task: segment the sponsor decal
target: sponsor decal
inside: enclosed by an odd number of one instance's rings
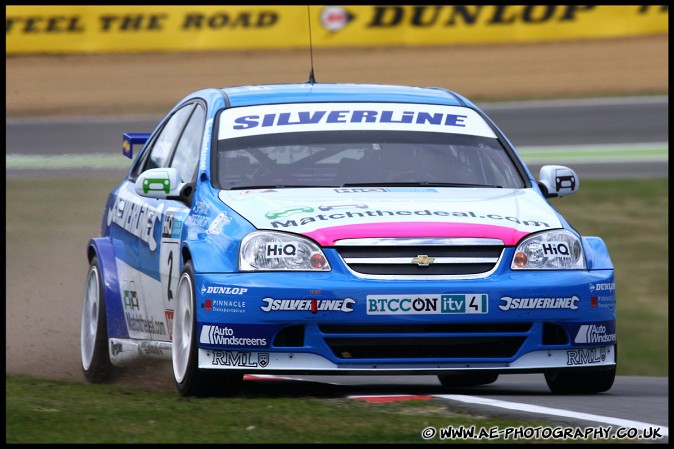
[[[272,228],[289,228],[302,226],[312,223],[324,221],[335,221],[356,218],[373,218],[379,220],[386,217],[401,216],[426,216],[441,217],[464,218],[472,219],[476,218],[488,221],[506,221],[525,226],[550,228],[549,224],[540,220],[522,220],[516,217],[508,216],[503,216],[499,214],[477,214],[472,211],[455,211],[433,210],[426,209],[422,210],[376,210],[350,211],[334,213],[313,215],[300,217],[283,221],[267,217],[271,222]],[[551,254],[557,254],[561,256],[564,250],[568,255],[568,248],[563,244],[556,244],[552,243],[548,249]]]
[[[381,110],[350,109],[346,106],[341,110],[319,109],[272,113],[267,113],[263,115],[252,115],[236,117],[232,129],[236,131],[260,127],[277,127],[299,125],[311,125],[315,126],[336,124],[387,123],[414,125],[428,125],[440,127],[466,127],[467,115],[438,112],[417,111]]]
[[[227,110],[220,116],[219,131],[219,139],[276,133],[295,132],[361,130],[404,130],[426,132],[438,132],[480,136],[494,138],[494,132],[477,112],[464,107],[420,104],[364,103],[307,103],[303,104],[286,104],[240,107]]]
[[[209,217],[206,215],[191,215],[187,218],[186,222],[187,224],[192,225],[203,228],[206,228],[209,221]]]
[[[149,319],[145,319],[142,315],[137,315],[127,312],[126,317],[128,327],[131,331],[148,333],[152,334],[167,335],[166,326],[163,321],[154,320],[151,315]]]
[[[488,312],[488,294],[428,294],[426,295],[368,295],[366,299],[366,314],[371,315],[436,314],[484,314]]]
[[[110,351],[112,355],[112,356],[116,356],[123,352],[123,347],[121,343],[111,341],[110,344]]]
[[[207,231],[208,234],[220,234],[224,226],[233,220],[227,216],[226,212],[222,212],[216,216],[216,217],[210,225]]]
[[[285,244],[281,243],[272,242],[265,245],[265,253],[264,253],[267,258],[291,258],[295,256],[297,252],[297,248],[294,244],[290,243]]]
[[[123,229],[137,237],[142,241],[148,244],[150,251],[154,251],[157,246],[154,236],[154,225],[160,216],[164,206],[163,202],[158,208],[151,207],[149,203],[139,200],[135,194],[125,190],[121,189],[115,198],[113,205],[107,212],[107,223],[109,227],[113,222]]]
[[[321,11],[320,18],[321,24],[328,32],[336,32],[342,29],[355,18],[349,11],[340,6],[326,6]]]
[[[179,239],[181,234],[182,228],[182,221],[176,218],[176,211],[167,211],[164,215],[162,223],[162,239]],[[184,216],[184,213],[181,213],[180,216]]]
[[[208,214],[210,207],[208,203],[204,201],[196,201],[194,204],[193,209],[193,213],[196,214]]]
[[[171,188],[171,181],[170,176],[168,171],[157,171],[156,176],[152,177],[153,178],[148,177],[144,179],[142,184],[143,192],[146,194],[151,191],[163,191],[167,196],[170,192]]]
[[[580,345],[595,345],[604,343],[613,344],[617,342],[616,329],[616,324],[615,320],[609,320],[587,323],[566,323],[562,324],[572,338],[574,343]]]
[[[221,299],[206,299],[202,305],[203,309],[208,312],[238,313],[245,313],[246,301],[237,300]]]
[[[167,310],[166,309],[165,314],[167,325],[169,335],[169,339],[172,340],[172,328],[173,324],[174,312],[173,310]]]
[[[208,294],[239,295],[245,294],[248,290],[248,288],[237,287],[217,286],[209,286],[203,285],[201,289],[201,295]]]
[[[437,188],[425,187],[389,187],[385,188],[381,187],[376,188],[374,187],[354,187],[350,188],[334,188],[333,190],[337,193],[362,193],[373,192],[416,193],[421,192],[425,193],[432,192],[438,192]]]
[[[610,330],[606,325],[596,324],[585,324],[580,326],[573,343],[583,344],[604,343],[616,343],[616,334],[614,330]]]
[[[367,204],[328,204],[330,205],[325,204],[321,206],[318,206],[318,210],[322,210],[324,212],[329,210],[338,209],[367,209]]]
[[[192,210],[192,214],[187,218],[186,223],[192,225],[198,226],[199,227],[206,228],[210,220],[208,214],[210,208],[207,202],[201,201],[197,201],[194,205]]]
[[[591,284],[589,285],[589,289],[591,293],[603,291],[614,292],[615,290],[615,282],[612,282],[608,283],[603,283]]]
[[[204,324],[201,329],[200,335],[199,339],[200,343],[224,346],[237,347],[265,347],[269,346],[267,337],[251,336],[245,335],[242,329],[235,333],[235,327],[231,325],[226,326],[216,325],[208,325]]]
[[[584,365],[604,362],[606,359],[607,350],[605,346],[598,348],[576,349],[566,351],[567,357],[567,365]]]
[[[351,188],[338,188],[332,189],[338,193],[358,193],[379,192],[386,192],[390,191],[386,188],[366,187],[355,187]]]
[[[359,209],[367,209],[368,207],[367,205],[363,204],[336,204],[334,205],[322,205],[317,208],[321,211],[327,211],[335,209],[350,209],[354,208]]]
[[[403,193],[413,193],[422,192],[426,193],[431,192],[438,192],[437,188],[423,187],[389,187],[384,189],[386,192]]]
[[[214,120],[212,118],[207,121],[205,131],[202,140],[201,148],[200,155],[201,153],[200,160],[200,170],[206,170],[207,166],[207,158],[208,150],[210,146],[212,125]]]
[[[171,354],[171,346],[164,342],[150,341],[141,341],[138,346],[138,353],[142,355],[147,355],[166,356]]]
[[[296,214],[301,213],[311,213],[315,211],[312,207],[304,206],[298,207],[277,211],[268,211],[265,215],[267,219],[271,220]]]
[[[265,312],[274,311],[311,311],[311,313],[316,313],[320,311],[336,311],[349,313],[353,311],[353,305],[356,301],[350,298],[332,300],[326,299],[282,299],[263,298],[264,305],[261,306],[261,310]]]
[[[605,308],[611,311],[615,309],[616,304],[615,300],[615,296],[591,296],[591,304],[592,308]]]
[[[570,251],[566,242],[559,242],[549,241],[541,244],[543,254],[549,258],[559,258],[557,257],[565,258],[569,257]]]
[[[215,350],[210,350],[208,356],[212,358],[212,365],[221,366],[233,366],[237,367],[264,368],[268,366],[269,362],[269,353],[247,352],[238,352]]]
[[[578,309],[577,303],[580,299],[575,295],[571,297],[558,297],[554,298],[546,297],[524,298],[501,297],[500,300],[504,302],[504,304],[499,305],[499,309],[506,311],[506,310],[539,309],[570,309],[574,310]]]
[[[139,304],[137,292],[135,285],[135,281],[129,281],[123,280],[123,292],[124,308],[132,310],[139,310]]]

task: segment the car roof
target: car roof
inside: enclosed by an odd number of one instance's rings
[[[459,106],[473,106],[470,102],[461,96],[446,89],[431,87],[420,87],[393,85],[370,84],[330,83],[299,83],[297,84],[273,84],[230,87],[218,89],[226,97],[228,107],[246,106],[285,103],[320,102],[388,102],[433,104]]]

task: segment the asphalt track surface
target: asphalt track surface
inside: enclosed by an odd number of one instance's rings
[[[668,96],[594,99],[590,100],[564,100],[479,104],[501,129],[526,160],[527,149],[533,148],[560,155],[552,162],[533,161],[527,164],[535,175],[543,163],[567,164],[576,170],[581,179],[641,177],[668,177],[668,159],[664,151],[658,156],[639,157],[638,151],[625,158],[622,153],[610,152],[611,148],[623,148],[627,151],[648,149],[639,147],[640,144],[655,145],[666,149],[668,145]],[[70,157],[89,155],[97,155],[115,163],[110,165],[122,173],[130,166],[130,161],[121,156],[121,141],[123,132],[151,132],[162,117],[147,117],[10,119],[6,123],[7,175],[11,176],[19,174],[12,167],[16,157],[66,154]],[[597,160],[570,159],[564,156],[564,151],[579,146],[604,146],[608,150],[605,156]]]
[[[279,396],[351,396],[355,398],[396,395],[429,396],[445,402],[449,409],[551,422],[571,426],[601,426],[609,424],[642,427],[655,425],[666,438],[657,442],[668,441],[668,378],[618,377],[614,386],[608,393],[592,396],[554,396],[549,393],[542,375],[502,375],[496,383],[486,386],[450,391],[441,387],[434,376],[373,377],[369,376],[326,377],[322,376],[295,376],[291,379],[254,377],[245,382],[244,394]],[[518,149],[536,148],[553,149],[598,145],[643,147],[646,143],[668,148],[668,97],[645,97],[586,101],[564,101],[480,104]],[[6,129],[7,176],[19,176],[31,173],[46,174],[55,170],[14,170],[9,161],[16,155],[56,156],[60,154],[115,156],[121,157],[121,137],[123,132],[150,132],[157,124],[161,117],[119,118],[68,118],[7,120]],[[581,179],[608,177],[668,177],[668,156],[653,158],[638,158],[630,162],[606,160],[568,164],[577,171]],[[474,401],[464,402],[465,397],[519,404],[526,404],[529,408],[479,403]],[[161,367],[157,382],[167,382],[162,388],[171,389],[170,367]],[[111,170],[123,176],[126,169],[120,167]],[[76,176],[83,173],[81,169],[66,170]],[[528,164],[534,174],[538,164]],[[131,370],[128,376],[144,372]],[[566,164],[562,156],[557,163]]]

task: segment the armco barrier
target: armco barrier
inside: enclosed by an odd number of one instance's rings
[[[668,33],[668,6],[658,5],[467,5],[389,6],[376,5],[336,6],[290,6],[268,5],[234,6],[172,6],[160,5],[138,6],[16,6],[6,6],[6,55],[53,53],[93,53],[306,48],[309,44],[309,31],[311,27],[311,42],[316,47],[406,46],[526,42],[635,36]]]

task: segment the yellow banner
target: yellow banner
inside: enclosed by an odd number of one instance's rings
[[[235,6],[168,6],[164,5],[136,6],[6,6],[6,54],[137,52],[307,48],[310,42],[316,47],[405,46],[527,42],[636,36],[668,33],[668,7],[660,5],[471,5],[385,6],[381,5],[333,6],[289,6],[267,5]]]

